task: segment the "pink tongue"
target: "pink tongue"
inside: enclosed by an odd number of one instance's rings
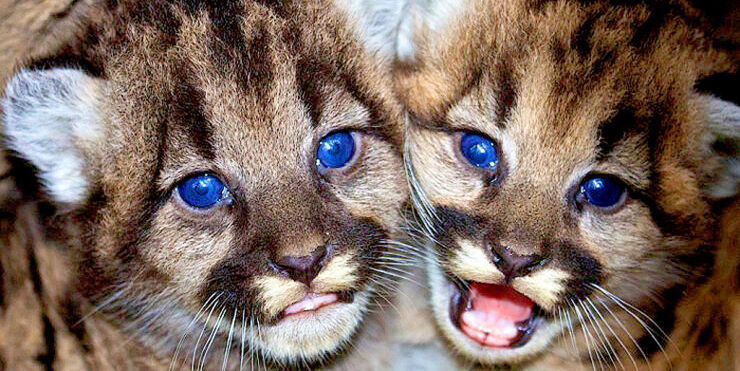
[[[517,323],[527,320],[532,315],[533,302],[525,296],[506,286],[479,283],[473,282],[470,287],[470,298],[472,309],[465,311],[461,317],[461,328],[468,336],[484,345],[502,347],[509,346],[519,335],[519,331],[516,326]]]

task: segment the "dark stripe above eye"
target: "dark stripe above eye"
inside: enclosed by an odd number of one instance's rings
[[[270,10],[256,6],[247,7],[240,1],[187,1],[188,8],[193,17],[197,17],[202,10],[207,14],[209,22],[209,32],[205,41],[209,56],[213,63],[216,70],[222,72],[225,78],[235,80],[243,90],[258,97],[266,96],[274,81],[272,53],[271,48],[273,44],[271,29],[274,22],[271,18],[274,14]],[[250,39],[245,37],[245,31],[242,26],[242,20],[246,14],[255,19],[250,25]]]
[[[516,102],[518,94],[516,82],[509,64],[510,63],[500,64],[497,74],[496,97],[496,112],[495,123],[500,129],[505,129],[506,123]]]
[[[617,144],[631,133],[635,132],[638,127],[639,123],[634,111],[629,108],[625,107],[618,110],[616,114],[602,124],[599,128],[598,150],[597,155],[597,161],[600,161],[607,157],[614,149]]]
[[[327,71],[324,71],[325,68],[318,63],[310,61],[306,58],[301,58],[296,65],[296,78],[301,100],[308,111],[311,118],[311,124],[314,129],[320,124],[320,117],[324,107],[324,100],[321,92],[320,85]]]
[[[194,86],[183,76],[177,76],[181,82],[178,87],[173,93],[172,100],[169,105],[170,109],[170,116],[171,123],[174,127],[183,128],[186,132],[186,137],[191,141],[199,155],[205,159],[212,160],[216,157],[212,142],[213,129],[211,124],[207,119],[203,111],[204,101],[204,94],[201,90]]]

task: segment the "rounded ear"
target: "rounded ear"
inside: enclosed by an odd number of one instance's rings
[[[705,191],[708,196],[715,200],[730,198],[736,196],[740,190],[740,133],[740,106],[713,96],[707,96],[706,101],[708,109],[707,132],[706,142],[712,157],[717,161],[718,167],[712,169],[712,173],[706,175],[708,180],[705,186]]]
[[[92,169],[89,149],[98,145],[103,137],[103,126],[99,109],[102,93],[103,81],[89,76],[80,70],[65,68],[57,68],[48,70],[22,70],[15,75],[6,88],[4,97],[2,101],[4,133],[7,148],[17,153],[18,156],[28,161],[37,168],[39,179],[45,191],[57,202],[64,204],[79,204],[87,198],[90,189]]]

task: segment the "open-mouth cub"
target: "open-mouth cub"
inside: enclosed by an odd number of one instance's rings
[[[413,28],[416,45],[397,67],[397,86],[411,114],[406,146],[416,205],[428,237],[426,266],[431,288],[431,303],[436,321],[451,347],[466,358],[482,364],[518,364],[536,369],[585,365],[597,368],[732,369],[737,363],[732,344],[737,344],[738,262],[737,242],[738,140],[740,132],[737,67],[713,42],[702,14],[681,1],[468,1],[457,8],[444,1],[424,3],[417,19],[429,18],[425,26]]]

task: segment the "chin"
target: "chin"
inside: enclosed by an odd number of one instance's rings
[[[564,330],[558,321],[553,320],[549,314],[525,295],[517,292],[507,286],[485,284],[469,281],[462,283],[453,283],[437,263],[429,259],[427,270],[429,283],[431,288],[431,301],[434,317],[443,334],[456,352],[473,361],[486,365],[519,363],[533,359],[544,351],[557,337]],[[522,306],[527,310],[516,310],[515,319],[505,326],[480,326],[470,320],[469,314],[471,307],[471,296],[475,295],[473,287],[480,289],[503,290],[509,295],[529,304]]]
[[[280,316],[276,322],[269,324],[257,326],[251,326],[248,339],[254,348],[269,358],[284,364],[291,364],[321,360],[331,353],[335,353],[345,348],[360,326],[367,310],[370,293],[363,291],[353,293],[351,300],[342,300],[316,308]]]

